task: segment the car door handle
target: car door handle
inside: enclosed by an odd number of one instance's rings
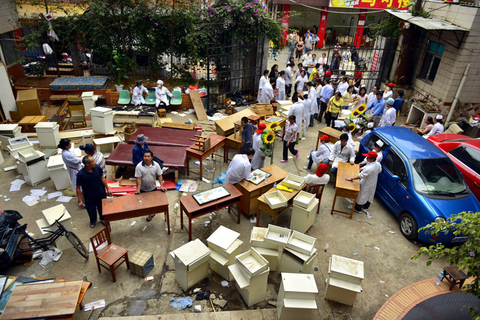
[[[478,182],[474,182],[475,185],[480,188],[480,183]]]

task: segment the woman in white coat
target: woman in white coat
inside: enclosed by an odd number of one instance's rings
[[[265,84],[269,83],[269,79],[268,78],[269,74],[269,70],[264,70],[263,75],[260,79],[259,82],[258,92],[257,97],[257,101],[261,103],[263,101],[261,101],[263,93],[263,88],[265,85]]]
[[[166,106],[165,108],[168,112],[169,101],[167,97],[173,97],[173,96],[167,88],[163,86],[163,81],[158,79],[157,84],[157,88],[155,89],[156,103],[156,107],[158,108],[160,103],[163,102]]]
[[[71,150],[70,152],[71,146],[70,139],[61,139],[57,147],[62,149],[62,158],[70,177],[72,185],[72,192],[76,193],[76,184],[77,174],[82,168],[81,164],[82,162],[80,158],[77,158],[75,154]]]
[[[278,77],[276,80],[276,87],[278,91],[277,101],[278,100],[285,100],[286,98],[286,93],[285,95],[286,90],[285,83],[285,70],[284,72],[283,70],[279,72],[279,76]]]
[[[355,211],[359,212],[363,211],[367,213],[367,217],[370,218],[371,216],[367,210],[374,198],[375,193],[377,184],[378,176],[382,169],[380,163],[376,161],[377,155],[376,151],[371,151],[366,154],[362,154],[367,158],[367,165],[365,165],[357,177],[346,178],[347,181],[352,181],[360,179],[360,189],[355,206]]]
[[[314,123],[314,119],[313,115],[318,113],[317,95],[316,86],[315,88],[316,83],[312,81],[313,82],[307,82],[308,95],[308,99],[309,99],[311,103],[310,106],[310,110],[309,112],[310,116],[307,122],[309,126],[313,127]]]
[[[258,128],[253,136],[252,148],[254,149],[255,153],[253,157],[252,156],[251,166],[252,170],[254,170],[259,169],[264,167],[265,154],[264,153],[260,148],[261,147],[263,143],[261,139],[261,135],[266,128],[266,126],[263,122],[258,125]]]
[[[148,90],[143,86],[142,81],[137,81],[136,85],[133,91],[132,99],[132,103],[136,106],[145,104],[145,101],[143,97],[143,92],[146,92],[147,95],[149,95]]]
[[[259,101],[261,103],[271,103],[271,102],[275,97],[273,88],[269,81],[267,80],[262,90],[262,95]]]

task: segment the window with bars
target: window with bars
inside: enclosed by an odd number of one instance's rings
[[[427,51],[424,58],[418,77],[428,82],[433,83],[440,64],[441,59],[445,48],[445,45],[433,41],[429,41],[428,44]]]

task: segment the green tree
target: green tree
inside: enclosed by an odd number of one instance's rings
[[[421,247],[418,252],[412,259],[417,259],[424,255],[428,256],[427,266],[431,265],[432,261],[439,258],[446,257],[447,262],[451,265],[458,265],[460,269],[466,273],[468,277],[473,277],[472,283],[465,285],[466,292],[474,295],[480,298],[480,227],[480,214],[471,212],[462,212],[457,215],[452,216],[446,220],[432,223],[420,229],[425,231],[434,235],[438,235],[443,232],[446,234],[452,233],[456,236],[465,236],[469,239],[459,246],[447,247],[440,243],[426,247]],[[478,319],[480,313],[479,309],[469,307],[469,311],[473,315],[474,319]]]

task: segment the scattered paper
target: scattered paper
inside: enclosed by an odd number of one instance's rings
[[[395,234],[395,232],[391,230],[387,232],[390,234]]]
[[[46,190],[42,189],[33,189],[29,191],[32,193],[30,194],[35,195],[42,196],[46,194],[47,192]]]
[[[184,192],[194,192],[196,191],[199,184],[199,182],[197,181],[186,179],[185,179],[182,185],[179,190],[179,191]]]
[[[193,291],[193,293],[196,293],[200,291],[202,289],[200,288],[195,288]]]
[[[256,224],[256,216],[253,216],[250,220],[250,221],[252,224]]]
[[[178,112],[176,111],[171,111],[171,114],[178,114]]]
[[[212,182],[204,177],[202,177],[202,181],[206,183],[210,183]]]
[[[148,226],[144,226],[143,231],[145,231],[147,227]]]
[[[105,300],[103,299],[89,303],[84,306],[84,311],[90,311],[93,309],[91,308],[96,309],[105,307]]]
[[[138,221],[133,221],[131,224],[131,226],[134,226],[137,222]]]
[[[378,251],[380,251],[380,247],[375,246],[374,248]]]
[[[145,281],[149,281],[154,279],[154,276],[147,276],[149,277],[145,277]]]
[[[9,198],[5,198],[5,201],[9,201],[11,199]]]
[[[60,191],[57,192],[49,193],[47,196],[48,199],[50,199],[62,196],[62,192]]]
[[[209,220],[205,221],[204,222],[206,228],[210,223],[212,221],[207,221]]]
[[[66,203],[70,201],[73,197],[63,196],[61,196],[55,201],[60,202]]]
[[[13,181],[12,180],[11,184],[18,185],[22,185],[26,182],[25,181],[20,179],[17,179]]]
[[[187,116],[187,114],[178,114],[178,116],[183,117]]]
[[[19,191],[21,189],[21,185],[13,184],[12,183],[9,191],[12,192]]]

